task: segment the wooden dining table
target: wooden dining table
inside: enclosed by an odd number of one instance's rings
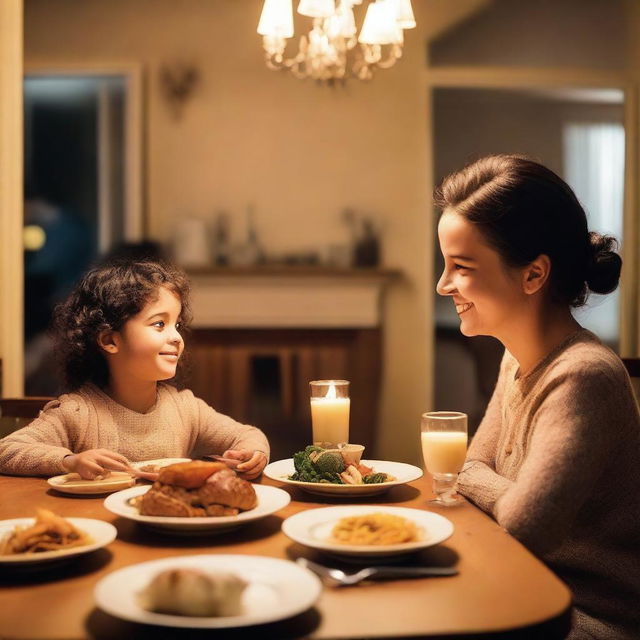
[[[93,518],[110,522],[117,528],[117,538],[105,548],[47,567],[46,563],[26,569],[0,567],[0,638],[22,639],[189,638],[303,638],[326,639],[351,638],[564,638],[570,630],[571,596],[566,586],[542,563],[496,523],[468,501],[454,507],[439,507],[427,502],[432,497],[428,475],[407,485],[391,487],[386,493],[364,499],[336,499],[308,494],[296,487],[284,486],[291,496],[291,502],[279,512],[227,533],[185,537],[159,533],[109,512],[103,505],[104,496],[77,497],[61,494],[50,488],[44,479],[0,476],[0,520],[34,516],[36,507],[44,507],[62,516]],[[458,574],[452,577],[435,577],[366,582],[352,587],[324,587],[316,606],[290,619],[248,627],[221,630],[169,629],[129,622],[114,617],[96,608],[93,592],[97,583],[109,573],[127,566],[159,558],[200,554],[235,554],[264,556],[294,561],[300,556],[337,567],[336,561],[291,541],[281,530],[282,521],[298,512],[323,506],[354,503],[408,507],[441,513],[454,524],[454,533],[447,541],[401,560],[408,565],[456,566]],[[259,483],[283,486],[265,477]]]

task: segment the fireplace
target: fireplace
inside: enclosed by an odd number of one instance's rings
[[[190,275],[194,286],[194,329],[188,341],[191,362],[188,387],[217,410],[243,422],[254,424],[264,430],[271,444],[273,460],[289,457],[311,442],[311,430],[308,382],[315,379],[348,379],[351,383],[350,441],[366,445],[369,458],[374,454],[378,403],[380,386],[382,326],[379,320],[383,286],[396,274],[377,270],[226,270],[219,269]]]

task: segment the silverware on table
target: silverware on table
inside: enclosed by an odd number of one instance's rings
[[[348,586],[356,584],[366,579],[404,579],[408,578],[452,576],[458,573],[457,569],[450,567],[434,567],[380,566],[368,567],[349,574],[339,569],[326,567],[302,557],[299,557],[296,562],[314,572],[329,586]]]

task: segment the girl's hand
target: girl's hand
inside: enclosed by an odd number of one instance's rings
[[[106,449],[92,449],[76,454],[70,455],[65,457],[62,462],[63,467],[68,471],[77,473],[84,479],[92,480],[110,470],[125,471],[129,472],[130,468],[128,460],[120,454]]]
[[[235,470],[247,479],[252,479],[260,475],[267,463],[267,457],[265,453],[261,451],[252,451],[245,449],[240,449],[236,450],[232,449],[224,452],[223,457],[236,459],[242,461],[236,466]]]

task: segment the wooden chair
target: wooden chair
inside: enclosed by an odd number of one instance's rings
[[[40,410],[54,398],[48,397],[37,397],[14,398],[0,398],[0,437],[3,437],[24,426],[30,422],[39,415]]]

